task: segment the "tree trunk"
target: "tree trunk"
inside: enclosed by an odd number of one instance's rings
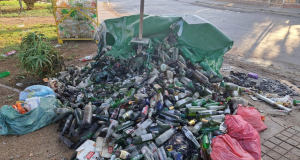
[[[22,3],[22,2],[23,1],[19,0],[20,7],[20,11],[19,16],[20,16],[23,10]]]

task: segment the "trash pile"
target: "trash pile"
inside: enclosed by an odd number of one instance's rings
[[[50,88],[46,86],[38,85],[34,85],[29,87],[25,88],[25,90],[20,93],[19,97],[19,101],[17,101],[15,105],[9,106],[10,105],[5,105],[0,108],[0,135],[21,135],[29,133],[39,129],[50,124],[57,114],[53,111],[61,106],[60,102],[56,99],[55,92]]]
[[[235,72],[231,71],[229,76],[228,77],[224,77],[225,82],[230,82],[238,85],[244,87],[251,87],[256,89],[262,92],[273,93],[279,94],[277,95],[280,96],[284,96],[288,95],[293,96],[299,96],[299,93],[295,92],[295,89],[291,89],[292,87],[285,84],[280,83],[280,81],[271,79],[259,78],[257,73],[249,73],[248,75],[244,73]]]
[[[51,78],[48,85],[55,91],[58,99],[63,103],[63,107],[55,110],[58,115],[53,121],[59,124],[60,139],[70,148],[77,150],[70,159],[130,159],[134,160],[143,159],[151,160],[184,159],[190,160],[203,159],[229,159],[236,158],[261,160],[261,146],[258,132],[268,129],[263,122],[264,118],[248,101],[240,97],[245,94],[250,94],[274,106],[283,110],[286,115],[292,110],[260,94],[254,83],[248,77],[239,78],[239,75],[233,75],[224,79],[218,71],[222,63],[222,55],[232,47],[232,41],[209,23],[199,17],[193,16],[180,17],[150,16],[144,16],[145,35],[151,37],[146,44],[133,43],[135,34],[138,29],[137,21],[139,17],[135,15],[106,21],[98,27],[95,40],[98,44],[98,55],[94,57],[95,61],[82,68],[75,66],[69,66],[66,71],[60,72],[56,78]],[[202,31],[197,29],[201,26],[205,26]],[[207,30],[212,34],[202,34]],[[213,46],[208,41],[216,42]],[[201,39],[195,39],[197,34]],[[249,76],[255,78],[255,74]],[[211,40],[218,38],[218,41]],[[195,36],[191,37],[192,32]]]
[[[59,115],[53,122],[59,122],[60,139],[71,149],[77,149],[72,159],[101,159],[105,158],[116,159],[163,159],[197,159],[201,158],[206,159],[223,159],[222,156],[240,156],[252,159],[260,159],[260,138],[258,132],[267,129],[261,119],[260,113],[252,107],[248,107],[248,101],[238,96],[249,92],[248,89],[224,82],[210,83],[210,79],[200,65],[196,65],[184,59],[178,49],[172,42],[176,40],[170,33],[163,43],[158,42],[151,58],[147,53],[148,47],[143,45],[143,51],[128,59],[114,59],[104,53],[95,63],[91,63],[82,68],[72,66],[67,67],[67,71],[60,72],[57,78],[49,79],[49,87],[56,91],[58,99],[62,102],[64,107],[54,110]],[[233,152],[229,151],[226,147],[232,147]],[[109,46],[103,50],[109,51],[111,47]],[[136,44],[132,44],[132,48],[137,48]]]

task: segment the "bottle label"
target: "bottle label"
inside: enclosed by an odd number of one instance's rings
[[[126,159],[126,158],[128,154],[128,152],[121,150],[120,158],[122,159]]]
[[[141,150],[142,153],[145,154],[147,150],[144,146]]]
[[[153,138],[152,134],[145,134],[147,135],[142,135],[141,137],[143,142],[144,141],[148,141],[153,139]]]
[[[142,111],[142,114],[146,114],[147,110],[148,110],[148,106],[145,106]]]
[[[96,152],[90,151],[86,156],[87,159],[91,159],[95,153]]]
[[[160,132],[158,131],[152,131],[152,133],[153,133],[156,134],[154,133],[158,134]]]
[[[157,126],[157,123],[154,123],[150,125],[150,127]]]

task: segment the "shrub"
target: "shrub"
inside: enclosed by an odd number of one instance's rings
[[[34,7],[34,3],[35,3],[39,0],[23,0],[27,7],[27,10],[32,10]]]
[[[55,49],[49,42],[46,36],[42,34],[38,34],[37,32],[33,32],[22,38],[22,40],[20,48],[20,53],[18,56],[21,65],[21,69],[25,69],[28,73],[32,74],[38,77],[42,77],[49,76],[53,75],[53,74],[62,70],[64,66],[64,59]]]

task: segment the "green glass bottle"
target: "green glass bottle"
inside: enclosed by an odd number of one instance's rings
[[[205,107],[205,108],[211,106],[219,106],[224,104],[221,102],[216,102],[214,103],[209,103],[202,106]]]
[[[202,138],[202,146],[205,150],[209,148],[210,146],[210,142],[207,134],[205,132]]]
[[[205,108],[197,107],[188,107],[187,109],[186,107],[185,114],[186,116],[191,117],[196,117],[196,113],[199,111],[203,111],[208,109]]]
[[[214,126],[210,127],[202,127],[200,130],[200,132],[204,133],[209,132],[213,132],[217,130],[219,130],[219,126]]]
[[[156,93],[160,93],[163,92],[163,88],[158,84],[154,84],[153,87],[153,88]]]
[[[210,106],[204,107],[208,110],[216,110],[216,111],[220,110],[224,110],[225,108],[225,106],[218,106],[212,105],[214,106]]]
[[[196,114],[196,119],[199,120],[203,118],[212,116],[213,115],[222,114],[225,112],[223,111],[208,110],[205,110],[203,111],[198,111]]]
[[[293,100],[293,105],[295,106],[300,105],[300,100]]]
[[[199,106],[207,104],[206,103],[206,99],[204,98],[202,99],[198,99],[192,102],[192,106]]]
[[[164,132],[174,126],[172,126],[172,125],[160,123],[154,123],[150,125],[147,130],[149,131],[147,132],[150,132],[154,134],[160,134],[164,133]]]
[[[115,125],[114,131],[117,133],[121,131],[126,128],[130,127],[130,126],[134,125],[134,121],[127,121],[127,122],[120,124],[116,126]]]
[[[144,142],[150,141],[156,138],[155,134],[149,133],[151,134],[147,134],[139,136],[133,137],[133,144],[138,145],[136,144],[140,144]]]
[[[227,91],[231,91],[238,90],[238,86],[234,84],[228,83],[226,85],[225,83],[225,88]]]
[[[192,102],[192,98],[191,97],[187,97],[178,101],[177,102],[175,106],[173,106],[177,109],[180,108],[185,105],[189,103],[191,100]]]
[[[129,137],[131,132],[134,130],[134,127],[130,126],[132,127],[129,127],[123,130],[123,133],[122,133],[124,137]]]
[[[133,112],[134,111],[130,110],[126,112],[120,117],[119,116],[119,121],[122,122],[124,122],[130,119],[130,117]]]

